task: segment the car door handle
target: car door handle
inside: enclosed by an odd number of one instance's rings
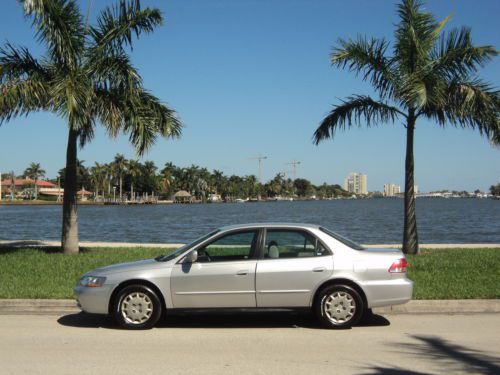
[[[248,270],[241,270],[237,271],[236,275],[246,275],[248,274]]]
[[[326,270],[326,267],[315,267],[317,268],[313,268],[313,272],[322,272]]]

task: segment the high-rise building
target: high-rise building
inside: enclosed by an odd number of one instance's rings
[[[385,184],[384,186],[384,190],[383,195],[387,197],[391,197],[396,195],[400,193],[401,191],[400,187],[401,186],[390,183],[391,184]]]
[[[367,176],[364,174],[352,172],[344,179],[344,189],[350,193],[359,194],[367,194]]]

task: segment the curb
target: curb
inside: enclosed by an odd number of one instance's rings
[[[412,300],[406,304],[379,308],[374,308],[373,312],[377,314],[389,315],[410,314],[466,314],[489,313],[500,313],[500,299],[490,299],[488,300],[474,299],[468,300]],[[54,299],[0,299],[0,315],[56,315],[73,314],[81,311],[77,306],[75,300],[64,299],[60,300]]]
[[[462,314],[485,313],[500,313],[500,299],[463,299],[461,300],[412,300],[405,304],[378,308],[374,308],[373,311],[380,314]]]

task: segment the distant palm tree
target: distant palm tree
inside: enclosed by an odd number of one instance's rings
[[[38,195],[37,184],[39,178],[44,177],[46,173],[46,171],[42,169],[40,163],[36,163],[32,162],[28,168],[24,171],[24,175],[34,181],[35,190],[34,199],[37,199]]]
[[[91,182],[93,183],[95,191],[95,199],[97,199],[99,195],[99,191],[102,191],[102,196],[104,196],[104,191],[106,183],[107,173],[107,171],[105,165],[100,164],[96,162],[94,166],[90,168],[90,172]]]
[[[139,0],[121,1],[118,6],[105,8],[98,16],[96,26],[90,26],[81,14],[76,0],[21,0],[26,14],[32,18],[38,40],[45,44],[47,52],[41,59],[37,59],[25,48],[19,48],[7,43],[0,51],[0,123],[34,111],[43,110],[57,114],[67,121],[68,127],[62,231],[62,246],[66,254],[79,252],[76,193],[77,189],[76,173],[77,143],[82,147],[94,137],[96,124],[101,123],[112,137],[124,132],[129,134],[129,138],[139,154],[143,154],[154,142],[158,135],[166,137],[180,137],[181,125],[174,112],[144,88],[137,69],[133,66],[126,52],[126,47],[131,47],[133,36],[151,32],[162,23],[162,16],[159,10],[149,8],[141,9]]]
[[[130,176],[131,180],[131,184],[130,197],[131,200],[134,200],[134,181],[141,173],[141,165],[138,161],[134,160],[130,160],[128,163],[127,168],[126,168],[128,176]]]
[[[371,83],[379,95],[379,100],[363,95],[352,96],[333,108],[314,133],[314,140],[316,144],[325,139],[332,138],[335,131],[362,125],[363,119],[367,126],[402,119],[406,130],[405,186],[403,252],[408,253],[418,253],[418,238],[415,208],[413,147],[416,122],[419,117],[433,120],[443,127],[447,124],[475,129],[487,136],[495,143],[500,143],[499,110],[499,92],[494,90],[476,76],[478,69],[497,55],[497,50],[491,46],[473,46],[471,39],[471,31],[467,28],[455,29],[447,34],[440,33],[450,17],[438,23],[432,15],[422,10],[422,3],[416,0],[404,0],[398,7],[400,22],[396,27],[394,48],[392,56],[387,55],[389,43],[382,39],[360,37],[356,40],[339,40],[340,46],[334,49],[330,59],[333,65],[342,68],[347,68]]]
[[[128,163],[127,159],[121,154],[117,154],[114,159],[115,160],[111,163],[115,171],[115,175],[118,177],[119,183],[119,194],[120,200],[122,197],[122,192],[123,178],[126,171],[127,171]]]

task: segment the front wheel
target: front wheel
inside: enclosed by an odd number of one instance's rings
[[[350,287],[345,285],[333,285],[322,290],[319,295],[314,306],[316,315],[321,323],[327,328],[337,329],[348,328],[355,324],[363,314],[364,308],[363,300],[357,291]]]
[[[113,314],[116,321],[121,327],[129,329],[148,329],[153,327],[159,319],[162,313],[162,306],[159,298],[154,291],[143,285],[131,285],[120,290],[115,299]]]

